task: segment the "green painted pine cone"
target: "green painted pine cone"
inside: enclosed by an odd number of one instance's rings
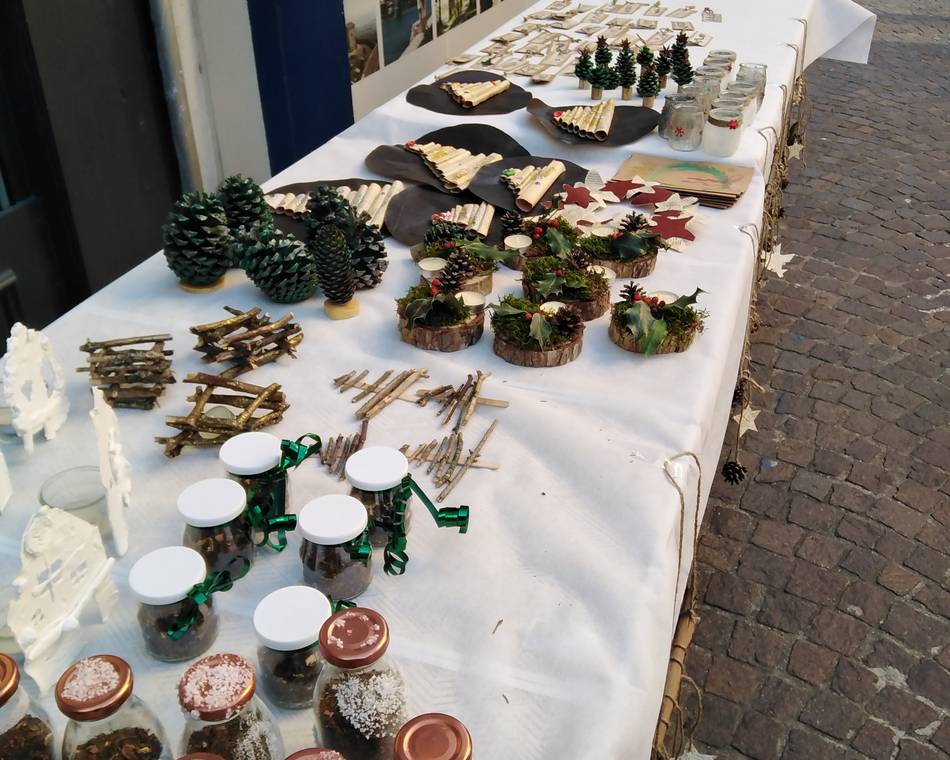
[[[248,229],[257,227],[270,226],[273,221],[271,211],[266,202],[261,188],[251,179],[240,174],[236,174],[225,179],[218,188],[218,196],[224,207],[227,219],[227,223],[233,235],[243,228]]]
[[[164,252],[169,268],[184,283],[195,286],[211,285],[227,271],[231,263],[230,241],[231,237],[224,208],[218,198],[205,192],[198,191],[184,195],[175,203],[166,223],[162,228]]]
[[[310,192],[305,222],[312,235],[321,227],[325,225],[333,225],[344,228],[350,222],[354,215],[350,204],[339,193],[334,187],[322,185]]]
[[[328,300],[334,303],[343,304],[351,300],[356,289],[356,282],[347,245],[346,237],[341,229],[334,225],[324,225],[314,230],[310,243],[316,263],[319,284]]]
[[[264,228],[257,237],[247,236],[234,247],[242,247],[240,261],[248,277],[273,301],[280,303],[295,303],[312,297],[318,285],[316,262],[304,244],[294,237],[273,228]]]

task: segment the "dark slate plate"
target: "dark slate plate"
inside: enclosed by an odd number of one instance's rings
[[[394,239],[406,245],[414,245],[421,242],[430,225],[432,215],[450,210],[457,205],[473,202],[477,203],[482,200],[467,192],[455,195],[451,195],[426,187],[415,186],[407,188],[395,197],[388,207],[386,215],[386,225]],[[499,244],[503,238],[502,228],[500,220],[501,212],[497,210],[490,226],[485,242],[494,245]]]
[[[431,132],[416,139],[419,143],[432,142],[466,149],[474,153],[498,153],[504,156],[526,156],[529,152],[504,132],[492,126],[483,124],[465,124],[444,128]],[[383,176],[410,182],[425,184],[445,192],[443,185],[427,166],[420,156],[407,150],[403,146],[384,145],[376,148],[365,158],[365,165],[372,171]]]
[[[513,83],[507,90],[472,108],[466,108],[455,102],[447,92],[441,89],[440,84],[451,82],[469,83],[490,81],[506,78],[501,75],[486,71],[469,70],[455,73],[433,83],[414,86],[407,92],[406,99],[410,104],[436,112],[456,116],[481,116],[507,114],[524,108],[533,97],[528,91]]]
[[[545,165],[556,159],[535,156],[510,157],[496,163],[483,167],[475,176],[469,188],[477,197],[505,210],[511,211],[516,210],[515,197],[511,189],[501,181],[501,171],[510,168],[519,169],[531,164],[538,166]],[[565,171],[552,185],[548,191],[529,214],[535,212],[543,201],[549,200],[556,194],[563,191],[562,185],[583,182],[588,174],[587,169],[562,158],[558,158],[566,167]]]
[[[365,184],[378,183],[388,183],[388,180],[351,178],[346,179],[300,182],[287,185],[265,192],[266,195],[281,193],[292,193],[296,194],[307,193],[320,186],[345,187],[355,189]],[[308,238],[308,230],[305,223],[302,219],[296,219],[291,216],[274,212],[273,216],[276,227],[286,234],[290,234],[305,242]],[[382,231],[384,235],[391,234],[384,223]]]
[[[542,128],[551,136],[565,143],[572,144],[617,146],[631,143],[652,132],[658,123],[660,114],[653,109],[636,106],[617,105],[609,135],[604,141],[590,140],[563,130],[554,123],[552,115],[555,111],[563,111],[581,104],[574,104],[563,106],[549,106],[539,99],[532,99],[526,108],[536,119]]]

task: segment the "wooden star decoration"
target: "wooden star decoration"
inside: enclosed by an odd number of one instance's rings
[[[785,265],[796,256],[793,254],[781,254],[781,244],[777,244],[773,248],[767,255],[766,265],[766,269],[776,274],[779,278],[783,278],[786,271]]]
[[[664,211],[655,214],[650,218],[651,227],[651,231],[657,233],[664,239],[672,239],[679,238],[687,241],[691,241],[695,240],[695,235],[686,227],[693,218],[688,216],[680,216],[678,211]]]
[[[739,424],[739,437],[741,438],[748,430],[757,431],[756,420],[761,410],[756,410],[749,406],[745,406],[738,414],[733,415],[733,419]]]
[[[802,160],[802,155],[805,145],[801,142],[796,141],[788,147],[788,160],[795,159]]]

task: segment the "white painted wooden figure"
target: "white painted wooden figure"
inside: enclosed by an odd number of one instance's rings
[[[98,450],[100,480],[106,492],[107,513],[116,554],[121,557],[125,555],[128,549],[128,525],[126,513],[131,501],[131,469],[128,459],[124,456],[117,416],[99,388],[92,389],[94,401],[93,409],[89,413],[95,427]]]
[[[12,496],[12,485],[9,474],[2,451],[0,451],[0,514],[2,514],[7,504]]]
[[[52,686],[66,667],[77,658],[86,644],[81,626],[105,622],[117,602],[118,593],[110,572],[115,560],[107,557],[98,528],[61,510],[43,506],[27,525],[21,544],[21,569],[13,584],[15,598],[10,602],[7,622],[25,656],[25,669],[44,692]]]
[[[47,441],[53,438],[66,419],[69,407],[64,391],[65,377],[61,367],[55,358],[48,338],[39,331],[28,328],[21,323],[15,323],[7,342],[7,352],[0,377],[0,401],[10,409],[12,428],[21,439],[27,452],[32,453],[34,446],[34,436],[42,430]]]

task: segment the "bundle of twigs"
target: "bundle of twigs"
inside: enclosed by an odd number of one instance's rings
[[[89,372],[89,384],[101,389],[105,400],[113,407],[132,408],[149,410],[153,408],[164,391],[166,385],[175,382],[171,367],[172,349],[165,349],[165,344],[173,338],[168,334],[160,334],[99,341],[86,340],[79,349],[89,354],[88,366],[77,368],[77,372]],[[152,344],[147,348],[142,348],[140,344]]]

